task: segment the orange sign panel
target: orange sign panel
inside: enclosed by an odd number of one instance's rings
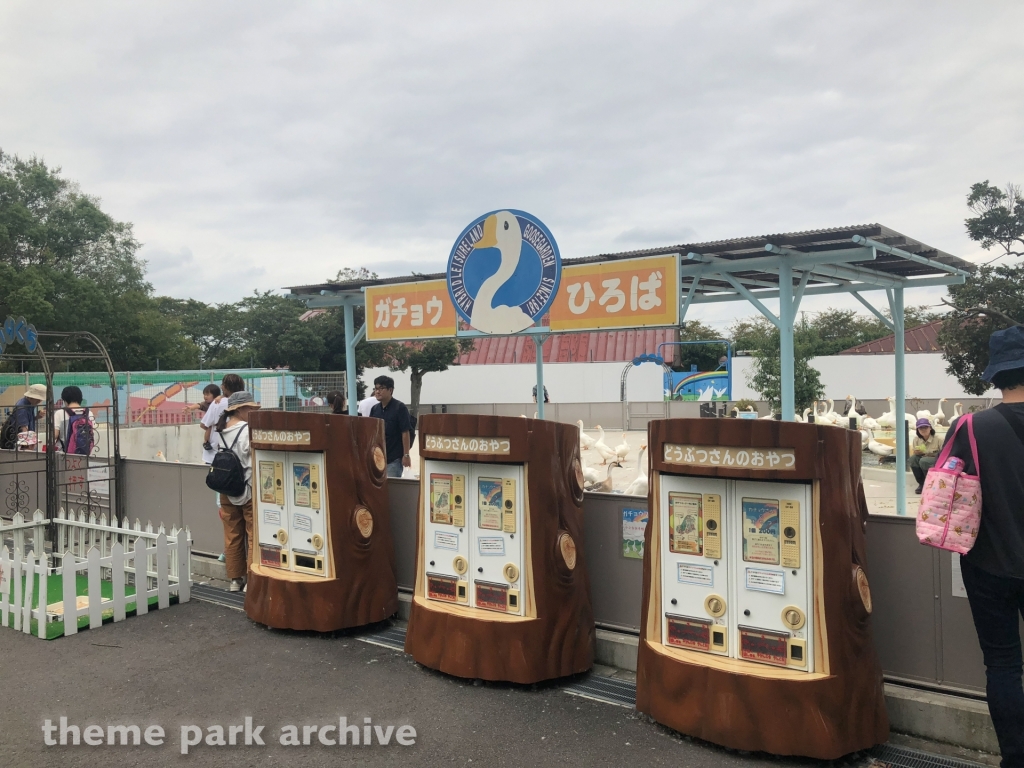
[[[679,288],[678,255],[669,255],[563,267],[560,286],[550,310],[550,326],[552,331],[573,331],[589,329],[633,328],[677,325],[679,317]]]
[[[412,340],[456,336],[456,312],[449,295],[446,280],[434,280],[422,282],[395,284],[367,287],[365,291],[367,341]]]

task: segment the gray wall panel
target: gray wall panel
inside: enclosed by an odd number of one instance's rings
[[[391,524],[395,550],[396,574],[398,584],[401,589],[412,590],[415,585],[415,565],[417,545],[416,534],[419,481],[411,479],[389,478],[388,483]]]
[[[642,595],[643,560],[625,557],[622,553],[622,512],[624,508],[647,510],[647,498],[620,495],[591,493],[584,496],[584,552],[591,585],[591,594],[596,624],[639,633]]]

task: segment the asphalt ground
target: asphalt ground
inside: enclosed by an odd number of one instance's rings
[[[481,683],[447,676],[419,666],[405,653],[358,641],[356,633],[328,635],[271,630],[251,622],[242,612],[206,602],[194,601],[65,638],[45,641],[8,630],[0,632],[0,766],[233,766],[272,765],[297,766],[359,765],[584,766],[606,765],[711,767],[818,766],[817,762],[738,753],[679,736],[631,710],[565,694],[556,683],[533,686]],[[281,746],[282,726],[296,724],[301,741],[304,725],[336,725],[341,716],[360,726],[368,716],[376,726],[413,725],[417,735],[413,746],[387,745],[323,746],[312,731],[309,746]],[[55,725],[63,715],[73,725],[116,725],[161,726],[166,734],[164,745],[45,746],[42,726],[48,717]],[[265,746],[193,746],[186,756],[180,752],[180,727],[195,724],[207,735],[211,726],[241,725],[248,716],[261,726]],[[864,756],[851,756],[843,764],[867,763]]]

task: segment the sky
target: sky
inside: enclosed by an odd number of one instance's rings
[[[504,207],[528,210],[548,224],[565,258],[655,246],[876,222],[971,261],[990,258],[964,234],[965,198],[973,182],[1024,183],[1024,4],[1017,2],[730,2],[290,2],[49,2],[8,0],[0,5],[0,149],[60,167],[117,220],[132,222],[156,293],[226,303],[258,290],[322,282],[344,267],[367,267],[383,275],[443,271],[453,242],[466,224],[483,212]],[[696,307],[689,316],[720,327],[754,310],[743,303]],[[803,310],[856,306],[851,298],[806,298]],[[907,294],[907,304],[937,304],[942,288]]]

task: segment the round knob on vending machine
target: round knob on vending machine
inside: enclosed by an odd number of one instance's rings
[[[478,567],[478,571],[479,573],[483,573],[484,571],[485,570],[481,567]]]
[[[718,618],[724,615],[726,611],[726,603],[724,598],[716,594],[712,594],[705,597],[704,605],[706,612],[714,618]]]
[[[784,608],[781,615],[783,623],[793,630],[799,630],[804,626],[806,618],[804,612],[797,606],[790,605]]]
[[[429,566],[435,566],[435,561],[431,560],[429,564],[431,565]]]
[[[743,612],[744,616],[750,617],[751,613],[749,609],[745,609]]]
[[[672,605],[677,605],[677,599],[673,598],[670,601]]]

